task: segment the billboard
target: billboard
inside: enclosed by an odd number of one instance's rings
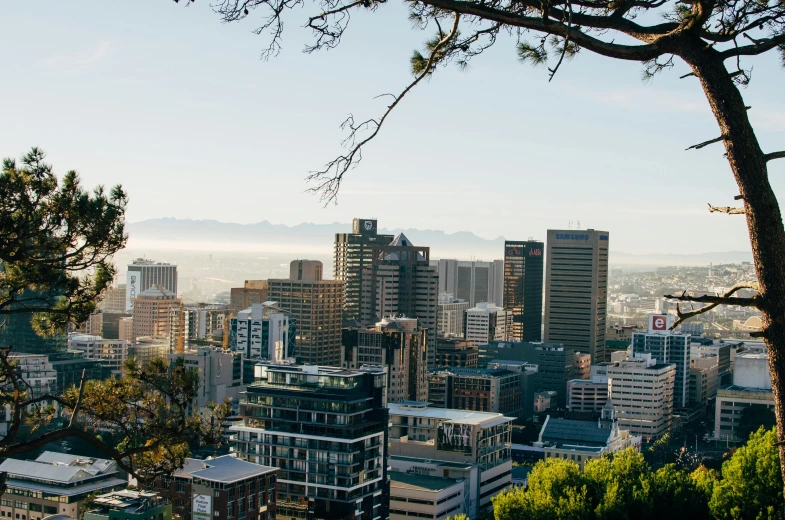
[[[192,520],[212,520],[212,496],[198,494],[194,496],[192,503]]]
[[[649,320],[649,333],[663,332],[667,332],[674,321],[674,315],[650,315]]]
[[[521,257],[523,256],[522,247],[516,246],[505,246],[505,256],[508,257]]]
[[[444,451],[462,452],[468,454],[472,454],[472,430],[470,425],[443,422],[438,425],[437,434],[437,450]]]
[[[139,290],[140,277],[141,273],[137,271],[128,271],[126,282],[126,312],[131,312],[133,309],[133,301],[137,296],[140,291]]]

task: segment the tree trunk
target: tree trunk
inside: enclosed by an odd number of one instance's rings
[[[767,162],[750,123],[741,93],[730,77],[718,53],[696,37],[682,57],[688,63],[700,81],[723,136],[728,160],[743,199],[754,263],[760,287],[763,335],[768,350],[770,374],[774,399],[779,442],[785,441],[785,232],[778,202],[768,179]],[[780,443],[779,450],[781,471],[785,482],[785,446]]]

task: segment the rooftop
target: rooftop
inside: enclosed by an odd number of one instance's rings
[[[95,499],[95,510],[120,510],[132,514],[139,513],[166,505],[168,501],[162,498],[158,493],[132,490],[127,489],[97,496]]]
[[[561,445],[575,443],[582,445],[588,445],[605,446],[611,434],[611,429],[600,429],[597,421],[585,421],[552,417],[548,416],[541,432],[541,441],[548,443],[553,443]]]
[[[395,455],[390,455],[390,460],[396,460],[413,462],[431,464],[437,467],[459,469],[468,470],[474,467],[472,463],[453,462],[437,460],[428,460],[416,457],[410,457]]]
[[[467,411],[465,410],[438,408],[431,408],[423,405],[419,402],[413,405],[404,403],[392,403],[388,404],[389,412],[390,416],[397,415],[423,417],[433,418],[460,424],[474,424],[488,427],[513,421],[513,418],[506,417],[499,413]]]
[[[404,472],[392,471],[389,474],[391,482],[391,488],[411,489],[437,492],[454,486],[464,479],[456,480],[448,478],[423,475],[412,474]]]
[[[110,475],[118,471],[115,462],[110,460],[82,457],[67,454],[45,451],[35,461],[27,460],[7,459],[0,464],[0,472],[7,473],[9,478],[18,479],[45,480],[52,484],[71,484],[91,479],[102,474]]]
[[[276,472],[278,468],[251,463],[238,459],[231,455],[226,455],[207,460],[187,459],[182,469],[177,472],[177,476],[183,476],[202,479],[213,482],[230,483],[265,474]]]

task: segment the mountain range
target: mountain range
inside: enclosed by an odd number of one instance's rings
[[[335,233],[351,231],[351,224],[335,222],[328,224],[303,223],[291,226],[263,221],[251,224],[226,223],[214,220],[199,220],[168,218],[156,218],[128,224],[129,247],[143,247],[149,250],[204,250],[279,252],[328,254],[332,252]],[[501,236],[494,239],[487,239],[465,231],[450,233],[438,230],[402,229],[381,229],[377,232],[395,235],[403,232],[414,245],[426,245],[430,247],[432,258],[451,258],[489,260],[501,258],[505,238]],[[611,250],[610,259],[613,266],[674,265],[700,265],[747,262],[751,260],[751,253],[747,251],[712,252],[696,254],[633,254]]]

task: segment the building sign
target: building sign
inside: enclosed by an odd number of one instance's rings
[[[508,257],[519,257],[523,256],[523,255],[520,248],[516,246],[507,246],[505,252],[505,256]]]
[[[529,249],[529,256],[538,256],[538,257],[542,256],[542,250],[539,248],[531,248],[533,249]]]
[[[649,332],[664,332],[668,331],[670,326],[674,323],[674,316],[670,315],[651,315],[649,318]]]
[[[129,312],[133,311],[134,301],[139,291],[140,275],[141,273],[137,271],[128,271],[126,283],[126,311]]]
[[[353,231],[355,234],[368,235],[377,235],[377,221],[372,219],[355,219],[353,227]]]
[[[192,520],[212,520],[212,496],[208,495],[197,495],[193,497],[192,506]]]
[[[470,425],[444,422],[439,424],[437,431],[437,450],[446,451],[462,452],[468,454],[472,454],[472,431]]]
[[[584,234],[562,233],[557,233],[554,237],[558,240],[590,240],[590,234]],[[606,239],[607,241],[607,236]]]

